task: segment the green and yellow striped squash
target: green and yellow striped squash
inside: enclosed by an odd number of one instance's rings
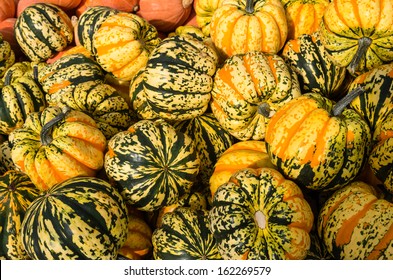
[[[278,171],[271,168],[264,167],[260,168],[244,168],[234,173],[229,180],[218,188],[213,197],[212,207],[209,214],[210,228],[218,244],[219,250],[223,258],[227,260],[237,260],[241,259],[254,260],[271,260],[304,259],[307,255],[311,242],[309,234],[313,224],[314,216],[310,206],[304,197],[301,189],[292,181],[287,179]]]
[[[262,140],[265,138],[266,126],[270,119],[271,115],[286,103],[296,97],[301,95],[300,87],[296,73],[289,67],[279,55],[268,55],[261,52],[254,51],[239,55],[234,55],[227,59],[215,74],[213,88],[211,92],[212,99],[210,105],[212,111],[222,127],[239,140]]]
[[[15,62],[15,53],[11,47],[10,43],[4,39],[1,33],[0,34],[0,78],[3,77],[7,69],[12,66]]]
[[[111,180],[118,184],[124,197],[130,205],[140,210],[147,211],[154,211],[164,206],[172,204],[178,201],[179,197],[191,191],[191,187],[195,183],[200,167],[200,160],[197,153],[194,141],[188,135],[176,130],[164,120],[160,119],[155,121],[147,120],[141,120],[130,126],[126,131],[120,132],[115,135],[109,140],[104,165],[106,173]]]
[[[383,182],[384,187],[391,193],[393,193],[393,111],[391,111],[385,118],[379,121],[377,126],[374,132],[373,138],[376,142],[368,157],[368,163],[370,167],[376,178]]]
[[[41,88],[39,83],[32,78],[27,76],[22,76],[9,83],[8,78],[0,89],[1,93],[0,98],[0,133],[7,135],[17,128],[20,128],[24,123],[29,113],[42,111],[46,106],[45,95]]]
[[[393,62],[376,67],[373,69],[356,77],[349,85],[349,91],[361,86],[365,92],[357,97],[350,103],[350,107],[358,112],[368,123],[372,132],[374,132],[380,121],[386,118],[386,117],[393,109],[392,105],[393,101],[393,93],[392,89],[393,85]]]
[[[180,207],[171,212],[167,213],[163,216],[161,226],[154,231],[152,236],[153,252],[154,259],[159,260],[217,260],[222,259],[216,242],[210,230],[209,212],[206,210],[199,210],[189,207]]]
[[[393,206],[391,201],[384,199],[379,190],[372,186],[361,181],[355,181],[338,190],[331,195],[321,209],[318,218],[318,233],[325,245],[329,253],[336,259],[359,260],[389,260],[393,259],[392,235],[391,235],[393,223]]]
[[[55,106],[48,106],[41,112],[34,112],[28,115],[25,122],[22,127],[14,130],[9,136],[9,140],[12,148],[11,153],[12,159],[16,167],[27,174],[35,185],[42,190],[46,190],[67,179],[78,176],[95,176],[99,170],[103,169],[104,159],[104,152],[106,148],[107,141],[103,133],[99,130],[95,121],[85,113],[67,108],[62,108]]]
[[[21,49],[30,61],[45,61],[64,49],[72,43],[74,42],[74,29],[72,25],[71,20],[67,14],[62,9],[56,5],[47,3],[35,3],[25,8],[17,18],[15,24],[14,31],[16,40]]]
[[[97,62],[104,70],[112,75],[121,82],[129,82],[136,73],[145,66],[151,53],[161,41],[158,35],[157,29],[145,19],[133,13],[120,12],[109,16],[103,21],[94,33],[92,41],[94,55]]]
[[[119,250],[126,240],[128,219],[127,212],[127,207],[122,196],[114,187],[104,180],[93,177],[74,177],[56,185],[52,188],[38,196],[30,205],[26,213],[21,226],[21,242],[29,257],[34,260],[83,260],[116,259]]]
[[[7,69],[2,79],[4,82],[9,84],[21,77],[26,76],[31,78],[38,83],[38,74],[41,70],[43,68],[47,66],[47,62],[33,62],[25,60],[23,61],[18,61],[16,62]]]
[[[0,175],[2,175],[8,171],[11,170],[16,170],[16,167],[12,160],[11,152],[12,148],[9,141],[7,140],[0,144]]]
[[[321,42],[320,39],[319,31],[309,34],[304,34],[286,42],[281,54],[287,64],[293,67],[298,76],[302,92],[318,92],[329,99],[338,100],[346,91],[341,90],[345,80],[347,71],[345,67],[341,67],[333,63],[333,62]]]
[[[197,152],[201,162],[199,176],[198,174],[199,179],[204,186],[208,187],[210,178],[213,172],[214,166],[221,155],[226,150],[234,143],[235,139],[224,129],[221,126],[217,120],[211,112],[205,112],[205,113],[192,119],[173,123],[175,129],[187,134],[193,139],[196,145]]]
[[[239,54],[244,54],[251,51],[257,51],[272,54],[277,54],[283,47],[287,38],[288,32],[288,25],[285,10],[280,0],[225,0],[213,13],[210,24],[210,36],[217,49],[222,56],[227,58]]]
[[[115,88],[108,84],[101,82],[93,81],[81,82],[70,89],[60,90],[53,94],[47,94],[46,97],[49,105],[62,107],[67,106],[75,110],[78,110],[87,114],[93,118],[97,124],[98,127],[103,133],[108,140],[118,132],[126,130],[134,122],[135,117],[133,115],[128,104],[123,96],[122,97]]]
[[[368,0],[333,0],[326,8],[319,27],[322,43],[334,62],[341,67],[347,67],[349,72],[354,76],[361,74],[381,65],[393,61],[393,8],[393,0],[372,1]]]
[[[22,172],[14,170],[11,170],[0,176],[0,259],[7,259],[11,260],[26,259],[28,258],[26,251],[24,249],[20,240],[21,232],[21,225],[28,207],[34,199],[40,195],[40,192],[31,181],[27,175]]]
[[[90,6],[82,13],[77,21],[76,32],[76,42],[81,45],[85,48],[94,56],[93,37],[95,33],[101,25],[103,21],[107,18],[118,13],[119,11],[106,6]]]
[[[49,95],[54,94],[61,90],[70,89],[81,83],[90,81],[103,82],[105,77],[105,73],[97,62],[80,53],[77,53],[64,56],[55,61],[54,63],[48,64],[39,71],[38,76],[38,81],[41,85],[44,92]]]
[[[215,74],[218,61],[217,53],[210,47],[201,41],[188,36],[176,35],[165,39],[153,50],[145,68],[130,81],[130,100],[132,107],[142,119],[150,119],[161,118],[168,121],[180,121],[190,119],[203,114],[208,108],[211,97],[211,92],[213,85],[213,75]]]
[[[371,144],[371,131],[366,121],[354,110],[345,107],[346,102],[335,102],[317,93],[306,93],[282,106],[271,119],[266,130],[266,137],[267,151],[273,164],[288,178],[295,181],[299,186],[314,190],[321,190],[325,191],[336,189],[345,185],[356,177],[365,163]]]

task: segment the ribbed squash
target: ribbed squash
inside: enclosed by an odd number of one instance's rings
[[[361,93],[362,89],[356,89],[346,96],[346,98],[336,103],[317,93],[307,93],[287,103],[272,117],[266,131],[267,150],[273,164],[288,178],[292,179],[300,186],[314,190],[329,190],[336,189],[345,185],[356,177],[363,166],[369,151],[371,143],[371,133],[368,124],[356,111],[345,107],[355,95]]]
[[[74,30],[70,18],[62,9],[55,5],[47,3],[34,3],[24,9],[18,17],[15,23],[15,37],[24,54],[32,61],[45,61],[56,54],[58,52],[63,50],[74,41]]]
[[[20,128],[24,123],[29,113],[42,111],[46,106],[45,96],[39,84],[32,78],[27,76],[23,76],[18,78],[11,82],[8,78],[4,82],[3,86],[0,86],[0,133],[7,135],[17,128]]]
[[[269,155],[267,154],[265,141],[255,140],[246,140],[244,141],[236,142],[221,154],[216,163],[212,174],[209,180],[209,186],[212,197],[219,187],[219,186],[227,182],[236,171],[246,168],[255,168],[264,167],[275,168],[275,166],[271,163]]]
[[[46,192],[37,197],[30,205],[25,215],[21,228],[21,241],[30,258],[34,260],[83,260],[116,259],[119,250],[126,240],[127,234],[127,208],[123,198],[117,190],[106,181],[93,177],[74,177],[56,185]]]
[[[298,76],[302,92],[318,92],[330,99],[337,100],[345,94],[345,90],[341,90],[345,81],[347,71],[345,67],[340,67],[334,63],[328,54],[320,40],[320,35],[319,30],[311,34],[303,34],[294,39],[288,40],[283,49],[281,54],[287,64],[293,67]]]
[[[219,250],[223,258],[227,260],[243,259],[254,260],[269,260],[304,259],[310,247],[310,231],[313,224],[314,216],[309,204],[304,198],[301,189],[292,181],[286,180],[280,172],[271,168],[246,168],[238,171],[232,175],[228,182],[220,186],[214,194],[212,207],[209,214],[210,228],[218,244]]]
[[[41,190],[46,190],[67,179],[78,176],[95,176],[97,172],[103,167],[104,161],[104,152],[106,148],[107,141],[103,133],[99,130],[95,121],[90,117],[82,112],[68,108],[62,108],[55,106],[50,106],[45,108],[42,112],[35,112],[28,115],[24,124],[21,128],[16,129],[8,136],[12,147],[11,154],[15,166],[28,175],[33,183]]]
[[[177,35],[165,39],[153,50],[145,68],[136,75],[130,82],[130,101],[133,108],[140,118],[145,119],[152,119],[161,118],[168,121],[181,121],[191,119],[204,113],[208,108],[211,97],[211,92],[213,85],[213,76],[216,71],[218,60],[217,54],[213,49],[202,42],[189,36],[183,36]]]
[[[225,130],[220,125],[212,113],[207,112],[202,115],[189,120],[173,123],[175,129],[187,134],[194,140],[199,158],[201,162],[199,176],[200,181],[207,187],[209,186],[209,180],[213,172],[214,166],[221,154],[233,144],[234,138]]]
[[[284,8],[280,0],[226,0],[221,6],[217,8],[213,14],[210,24],[210,35],[219,52],[225,57],[229,57],[236,54],[243,54],[252,51],[259,51],[272,54],[277,54],[284,45],[287,38],[288,28],[287,21]]]
[[[7,140],[0,144],[0,175],[2,175],[8,171],[10,170],[14,170],[17,168],[16,167],[12,160],[11,151],[12,148],[9,141]]]
[[[333,0],[327,7],[320,23],[321,40],[332,59],[337,65],[348,68],[349,72],[353,75],[361,74],[381,65],[393,61],[393,0],[372,1],[368,0]]]
[[[4,39],[2,34],[0,32],[0,78],[3,77],[7,69],[15,63],[15,53],[12,48],[9,42],[5,40]]]
[[[95,33],[105,19],[119,12],[118,10],[105,6],[91,6],[86,9],[80,16],[77,22],[75,29],[75,39],[76,43],[84,46],[94,57],[93,37]]]
[[[250,52],[240,55],[234,55],[226,60],[223,65],[215,73],[213,88],[211,93],[212,97],[210,104],[213,113],[222,127],[239,140],[263,140],[265,136],[266,128],[271,116],[282,106],[294,98],[301,95],[300,86],[296,74],[291,68],[287,66],[283,59],[277,55],[269,55],[259,52]]]
[[[343,188],[333,193],[322,208],[318,217],[318,232],[325,244],[328,251],[332,254],[335,259],[366,260],[391,260],[393,257],[392,241],[393,209],[392,202],[383,198],[377,189],[361,181],[356,181],[349,184]]]
[[[385,118],[379,121],[374,131],[373,138],[376,143],[370,153],[368,160],[369,165],[376,178],[383,182],[384,187],[391,193],[393,193],[393,111],[391,111]]]
[[[12,260],[25,259],[29,258],[20,241],[21,231],[21,225],[25,215],[26,211],[31,203],[40,193],[40,192],[31,181],[27,175],[22,172],[14,170],[11,170],[0,176],[0,259],[7,259]]]
[[[69,89],[60,90],[53,94],[47,94],[46,97],[49,105],[62,107],[67,106],[73,109],[86,113],[94,119],[98,127],[108,140],[118,132],[125,130],[134,122],[133,117],[128,104],[125,99],[117,92],[115,88],[105,83],[93,81],[88,81],[75,85],[73,88]]]
[[[287,40],[295,39],[300,36],[304,34],[308,34],[310,35],[319,29],[320,22],[327,6],[330,2],[330,0],[280,0],[284,5],[284,7],[288,24],[288,33]]]
[[[111,138],[108,143],[108,149],[105,155],[105,171],[109,178],[118,184],[124,197],[130,205],[140,210],[147,211],[152,211],[174,203],[183,195],[190,192],[191,188],[195,181],[200,168],[200,160],[198,157],[194,142],[188,135],[176,130],[164,120],[160,119],[155,121],[147,120],[141,120],[132,125],[125,131],[118,133]]]
[[[225,0],[194,0],[193,5],[196,15],[196,20],[198,27],[200,27],[202,31],[206,36],[210,36],[210,26],[212,17],[217,8],[221,6],[224,1]]]
[[[163,216],[162,225],[153,232],[152,238],[154,259],[165,260],[213,260],[222,259],[215,240],[210,230],[209,219],[207,210],[198,210],[188,207],[180,207],[173,211],[174,212],[167,213]]]
[[[5,84],[10,84],[17,80],[17,79],[21,77],[26,76],[33,79],[34,81],[38,83],[38,74],[47,64],[44,62],[32,62],[24,60],[16,62],[7,69],[2,79],[3,80]]]
[[[160,43],[161,39],[158,37],[158,33],[155,27],[142,17],[131,13],[120,12],[109,16],[104,20],[94,33],[92,41],[93,50],[96,60],[103,69],[111,74],[117,79],[124,82],[129,82],[136,73],[145,66],[150,54],[156,46]]]
[[[377,66],[373,69],[356,77],[349,85],[349,90],[352,90],[358,87],[362,87],[365,92],[357,97],[350,103],[350,107],[358,112],[368,123],[372,132],[374,132],[380,120],[383,120],[393,109],[392,105],[393,101],[393,93],[392,89],[393,85],[393,63]]]
[[[98,63],[82,54],[78,53],[72,54],[60,58],[51,64],[47,64],[47,66],[41,69],[38,74],[38,80],[41,85],[44,92],[50,95],[55,94],[61,90],[70,89],[81,83],[90,81],[103,82],[105,76],[104,72]]]

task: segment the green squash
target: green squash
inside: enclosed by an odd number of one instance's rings
[[[59,184],[37,197],[31,204],[26,212],[21,228],[21,241],[30,258],[36,260],[83,260],[116,259],[119,250],[126,240],[128,219],[127,212],[127,207],[123,198],[117,190],[106,181],[93,177],[73,177]]]
[[[11,170],[0,176],[0,259],[18,260],[19,259],[27,259],[28,256],[20,241],[21,231],[21,225],[26,212],[32,201],[40,195],[40,191],[36,187],[31,181],[27,175],[22,172],[14,170]]]
[[[104,166],[106,173],[111,180],[118,184],[121,191],[128,203],[139,210],[150,211],[156,210],[164,206],[172,204],[178,201],[181,196],[191,191],[191,188],[195,182],[200,168],[200,160],[198,157],[194,142],[188,135],[176,130],[164,120],[160,119],[155,121],[147,120],[141,120],[130,126],[126,131],[120,132],[113,136],[108,142],[108,147],[105,156]]]
[[[154,259],[159,260],[217,260],[222,259],[218,249],[217,244],[209,228],[208,210],[199,210],[189,207],[179,207],[172,212],[166,213],[162,218],[162,225],[154,231],[152,236],[153,252]]]

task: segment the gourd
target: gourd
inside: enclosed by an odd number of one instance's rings
[[[78,176],[95,176],[100,169],[103,168],[104,160],[104,153],[107,143],[105,136],[97,127],[96,122],[90,117],[84,113],[76,110],[72,110],[68,107],[62,108],[55,106],[49,106],[40,112],[34,112],[28,115],[25,122],[22,127],[14,130],[9,136],[9,140],[12,147],[11,153],[12,159],[16,167],[27,174],[35,185],[41,190],[48,190],[56,184],[60,183],[70,178]]]
[[[81,0],[18,0],[17,7],[16,15],[19,16],[23,11],[26,8],[37,3],[46,3],[55,5],[67,12],[72,11],[81,3]]]
[[[143,211],[153,211],[170,204],[176,203],[181,196],[190,192],[192,187],[196,180],[200,167],[200,163],[193,140],[188,135],[176,130],[168,123],[162,119],[154,120],[141,120],[133,124],[125,131],[119,132],[109,140],[104,165],[107,176],[118,186],[126,200],[131,206]]]
[[[27,175],[22,172],[14,170],[10,170],[0,176],[0,241],[0,259],[18,260],[29,258],[20,241],[21,231],[21,225],[27,210],[33,200],[39,196],[40,192],[31,181]]]
[[[112,1],[104,0],[81,0],[79,5],[76,8],[75,13],[78,17],[89,8],[91,7],[100,6],[106,6],[113,9],[124,12],[135,12],[139,10],[139,0],[110,0]]]
[[[30,61],[45,61],[56,54],[58,52],[63,50],[74,41],[74,32],[71,20],[67,14],[62,9],[55,5],[46,3],[36,3],[25,8],[17,18],[15,25],[15,37],[21,49]]]
[[[314,216],[310,206],[304,197],[300,188],[292,181],[286,179],[278,170],[263,167],[261,168],[245,168],[235,172],[227,182],[219,187],[213,196],[212,207],[209,213],[210,228],[217,242],[220,253],[225,260],[237,260],[241,259],[254,260],[269,260],[304,259],[307,255],[311,243],[309,234],[313,224]]]
[[[202,31],[206,36],[210,36],[210,26],[212,17],[216,9],[221,6],[224,1],[225,0],[195,0],[193,1],[193,5],[196,15],[196,19],[197,25]]]
[[[337,189],[345,185],[356,177],[364,165],[371,145],[371,131],[366,121],[354,110],[346,107],[355,96],[364,92],[361,88],[356,88],[337,103],[317,93],[307,93],[290,101],[274,114],[269,123],[266,132],[267,151],[273,164],[288,178],[295,181],[299,186],[313,190],[325,191]]]
[[[209,228],[209,212],[206,210],[199,210],[188,207],[178,207],[172,212],[167,213],[163,216],[161,226],[154,231],[152,236],[153,252],[154,259],[163,260],[214,260],[222,259],[215,240]]]
[[[213,42],[222,56],[227,57],[237,54],[243,54],[252,51],[259,51],[271,54],[277,54],[283,47],[287,38],[288,28],[285,10],[280,0],[228,0],[214,11],[210,24],[210,35]]]
[[[74,177],[57,184],[34,199],[27,210],[21,226],[21,242],[29,257],[34,260],[89,260],[116,259],[119,250],[126,240],[128,219],[127,214],[127,207],[122,196],[114,187],[104,180],[93,177]]]
[[[237,139],[242,141],[247,140],[263,140],[266,135],[266,127],[269,122],[271,117],[279,108],[292,99],[301,95],[300,87],[296,74],[284,61],[280,56],[273,54],[269,55],[259,51],[253,51],[243,54],[234,55],[227,59],[221,67],[215,72],[213,88],[211,92],[212,98],[210,102],[211,109],[221,126]]]
[[[393,251],[390,245],[391,239],[390,233],[391,231],[393,210],[391,201],[384,199],[380,191],[374,187],[361,181],[354,181],[333,193],[326,202],[321,209],[318,218],[318,233],[322,239],[328,251],[333,255],[334,259],[367,260],[387,260],[392,259]]]
[[[10,43],[4,39],[2,34],[0,32],[0,77],[1,79],[4,75],[7,69],[12,66],[15,62],[15,53],[12,48]]]

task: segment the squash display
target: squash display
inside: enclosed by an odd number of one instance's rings
[[[213,260],[222,259],[215,239],[210,230],[209,212],[206,210],[198,210],[188,207],[178,207],[173,212],[167,213],[163,216],[161,226],[154,231],[152,237],[154,259],[167,260]]]
[[[271,119],[267,127],[266,136],[267,150],[273,164],[289,178],[293,180],[300,186],[314,190],[330,190],[339,188],[354,179],[362,168],[370,150],[371,140],[371,131],[366,121],[354,110],[345,107],[355,96],[364,92],[360,87],[348,93],[346,97],[336,103],[317,93],[308,93],[292,100],[282,107]]]
[[[74,177],[57,184],[33,200],[25,214],[21,227],[21,242],[29,257],[34,260],[83,260],[116,259],[119,250],[123,245],[127,236],[127,226],[128,222],[127,207],[123,198],[117,190],[106,181],[93,177]]]
[[[217,8],[213,14],[210,24],[210,35],[214,43],[222,56],[227,57],[237,54],[243,54],[252,51],[259,51],[272,54],[277,54],[283,47],[287,38],[288,28],[286,16],[284,8],[280,0],[226,0],[221,6]]]
[[[58,52],[63,50],[74,41],[74,30],[70,18],[62,9],[55,5],[46,3],[35,3],[25,8],[17,18],[15,25],[15,37],[24,54],[32,61],[45,61],[56,54]]]
[[[218,60],[217,54],[213,49],[202,42],[189,36],[183,36],[177,35],[165,39],[154,49],[149,58],[146,67],[137,74],[130,82],[130,100],[132,107],[141,119],[152,119],[161,118],[168,121],[181,121],[191,119],[204,113],[208,109],[213,85],[213,76],[216,71]]]
[[[293,67],[298,76],[300,85],[302,92],[318,92],[329,99],[336,100],[340,99],[345,94],[345,90],[341,90],[345,83],[347,71],[345,67],[340,67],[334,63],[328,54],[320,40],[320,32],[317,31],[311,34],[303,34],[294,39],[288,40],[283,49],[281,55],[287,64]]]
[[[391,231],[393,220],[393,207],[392,203],[382,197],[380,192],[372,186],[360,181],[354,181],[331,195],[322,208],[318,217],[318,232],[325,244],[328,251],[332,254],[335,259],[368,260],[391,260],[393,256],[393,250],[391,244]]]
[[[56,184],[77,176],[95,176],[99,170],[103,167],[104,161],[104,152],[106,148],[107,141],[103,133],[98,129],[95,121],[90,117],[84,113],[76,110],[72,110],[68,107],[62,108],[55,106],[50,106],[45,108],[42,112],[34,112],[28,115],[25,122],[22,127],[14,130],[8,137],[12,147],[11,153],[12,159],[16,167],[27,174],[35,185],[41,190],[47,190]]]
[[[282,106],[294,98],[301,95],[300,87],[296,73],[288,66],[280,56],[274,54],[270,55],[257,51],[234,55],[227,59],[224,63],[215,73],[213,88],[211,92],[212,98],[210,102],[211,109],[221,126],[236,138],[240,140],[263,140],[266,134],[266,127],[272,115]]]
[[[347,67],[349,72],[353,75],[361,74],[385,63],[390,63],[393,59],[393,0],[374,1],[364,0],[333,0],[327,7],[325,11],[320,24],[321,40],[332,59],[336,64],[342,67]]]
[[[40,192],[31,181],[27,175],[22,172],[14,170],[11,170],[0,176],[0,259],[5,259],[16,260],[29,258],[20,241],[21,231],[21,225],[27,210],[33,200],[40,195]]]
[[[130,126],[127,131],[119,132],[110,139],[108,143],[108,149],[105,155],[105,171],[109,178],[118,184],[122,194],[130,205],[140,210],[147,211],[152,211],[174,203],[183,195],[190,192],[192,186],[195,182],[200,168],[200,163],[193,140],[188,135],[176,130],[170,124],[160,119],[155,121],[147,120],[141,120]]]
[[[314,216],[309,204],[304,198],[301,190],[292,180],[286,180],[280,172],[271,168],[246,168],[238,171],[232,175],[228,182],[220,186],[214,194],[212,205],[209,215],[210,223],[210,228],[218,244],[219,251],[224,259],[229,260],[239,259],[260,260],[304,259],[310,247],[310,232],[313,224]]]

